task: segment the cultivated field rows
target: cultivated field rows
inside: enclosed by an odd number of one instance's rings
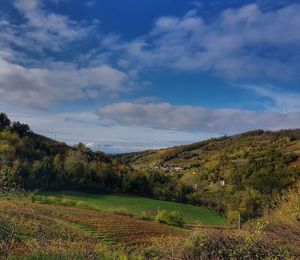
[[[34,252],[39,251],[44,254],[56,254],[62,252],[56,252],[67,248],[70,250],[75,246],[85,251],[93,244],[93,251],[102,250],[109,250],[117,252],[126,248],[126,252],[154,245],[159,246],[166,246],[169,242],[179,240],[187,236],[189,232],[182,229],[175,228],[154,222],[140,220],[131,217],[89,210],[50,205],[36,204],[24,202],[19,202],[7,200],[0,200],[0,218],[11,224],[13,235],[16,239],[12,239],[10,245],[10,250],[16,255],[30,255]],[[81,252],[77,248],[76,252]],[[107,255],[107,253],[102,254]]]

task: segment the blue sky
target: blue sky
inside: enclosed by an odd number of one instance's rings
[[[227,1],[137,0],[2,0],[0,6],[0,110],[5,112],[13,119],[29,123],[34,131],[71,144],[82,142],[93,148],[113,153],[143,150],[188,143],[215,136],[227,135],[258,128],[271,130],[300,127],[300,1],[285,0],[277,1],[266,0],[250,1],[231,0]]]

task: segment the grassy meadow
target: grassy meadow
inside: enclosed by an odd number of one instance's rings
[[[44,202],[52,204],[68,204],[72,206],[97,210],[108,212],[122,213],[136,216],[137,217],[145,217],[145,215],[153,219],[159,210],[174,211],[179,212],[187,224],[201,224],[220,225],[224,224],[224,220],[222,216],[211,210],[202,207],[198,207],[190,205],[177,203],[175,202],[163,201],[141,197],[120,195],[98,195],[74,192],[46,192],[42,193],[39,193],[36,197],[37,202]]]

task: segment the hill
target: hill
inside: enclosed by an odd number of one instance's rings
[[[132,171],[131,167],[127,166],[119,160],[101,152],[94,152],[82,144],[72,147],[62,143],[37,134],[31,131],[28,125],[17,122],[12,123],[3,112],[0,116],[0,177],[3,183],[9,186],[17,186],[29,190],[39,189],[58,190],[64,189],[77,190],[82,190],[92,192],[113,192],[121,189],[121,184],[124,178]]]
[[[202,165],[209,166],[209,162],[214,161],[221,155],[225,153],[232,159],[240,158],[241,156],[248,157],[249,153],[256,152],[253,150],[263,149],[270,145],[274,148],[287,148],[286,152],[295,152],[298,156],[300,153],[300,129],[296,129],[294,130],[283,130],[275,132],[259,130],[255,130],[232,136],[225,136],[218,138],[214,138],[199,142],[187,145],[177,146],[169,148],[156,150],[149,150],[124,154],[119,154],[118,156],[136,168],[146,168],[158,169],[159,166],[164,171],[179,171],[181,167],[182,170],[195,169]],[[177,167],[177,169],[172,169],[172,167]]]
[[[284,130],[276,132],[257,130],[229,137],[216,138],[188,145],[179,146],[166,149],[156,150],[120,155],[119,156],[124,162],[139,170],[145,170],[167,174],[176,184],[181,186],[184,191],[181,199],[193,204],[207,206],[225,212],[229,219],[240,213],[245,220],[262,214],[262,210],[266,204],[270,202],[272,198],[288,188],[294,185],[299,178],[300,168],[300,130]]]
[[[1,183],[7,186],[16,186],[32,191],[36,189],[45,190],[69,190],[99,193],[122,193],[138,195],[164,200],[181,202],[211,208],[226,216],[228,223],[236,223],[237,216],[241,216],[242,221],[261,216],[264,208],[277,196],[296,183],[300,175],[300,130],[285,130],[277,132],[253,131],[230,137],[225,136],[200,142],[193,144],[158,150],[114,156],[107,155],[101,152],[94,152],[82,144],[72,147],[31,132],[29,126],[18,122],[11,123],[5,114],[0,114],[0,173]]]

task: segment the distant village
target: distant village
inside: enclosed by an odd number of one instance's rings
[[[155,165],[154,169],[159,171],[163,171],[163,172],[172,174],[177,173],[181,171],[188,170],[190,167],[171,166],[160,165],[156,166]],[[222,178],[218,181],[218,185],[223,186],[223,188],[226,184],[226,182],[224,178]],[[194,189],[197,189],[198,187],[198,185],[196,184],[194,184]],[[196,174],[195,170],[192,174]]]
[[[175,173],[183,170],[187,170],[186,169],[185,167],[181,167],[177,166],[176,167],[170,166],[163,166],[159,165],[161,166],[155,166],[154,169],[157,170],[162,171],[168,173]]]

